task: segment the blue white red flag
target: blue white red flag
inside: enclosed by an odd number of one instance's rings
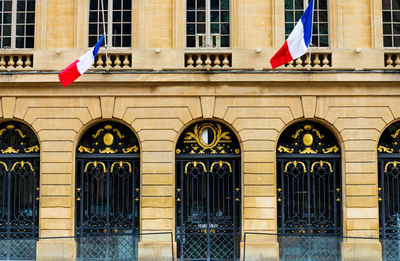
[[[62,71],[59,75],[59,79],[62,85],[65,87],[69,85],[73,82],[84,73],[91,67],[100,48],[103,40],[104,38],[104,33],[99,40],[93,48],[70,65]]]
[[[284,44],[276,54],[271,58],[270,62],[273,69],[280,66],[285,64],[303,55],[307,52],[308,47],[311,40],[312,33],[313,17],[313,0],[311,0],[307,8],[291,33]]]

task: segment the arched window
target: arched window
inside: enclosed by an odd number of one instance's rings
[[[192,124],[187,128],[179,139],[176,148],[176,227],[177,257],[181,260],[235,260],[240,257],[241,209],[241,192],[240,149],[239,144],[234,133],[222,124],[209,121]]]
[[[304,121],[292,125],[282,133],[278,143],[277,152],[277,180],[278,232],[280,244],[280,256],[284,260],[290,257],[299,260],[304,260],[316,258],[330,260],[335,256],[340,259],[337,249],[340,249],[340,243],[337,239],[342,233],[341,178],[340,149],[333,135],[323,126],[314,122]],[[312,237],[312,235],[324,235],[324,237]]]
[[[382,0],[382,8],[383,14],[382,12],[383,24],[383,43],[384,47],[400,47],[400,1],[396,0]]]
[[[35,0],[2,0],[0,3],[0,49],[5,48],[34,48],[35,20]]]
[[[5,122],[0,125],[0,259],[13,260],[34,260],[36,255],[36,243],[38,236],[39,198],[39,143],[37,138],[31,129],[27,126],[18,122]]]
[[[378,144],[378,189],[379,211],[380,237],[382,240],[382,249],[384,260],[399,260],[400,258],[399,244],[400,214],[400,190],[399,192],[400,183],[400,121],[391,125],[383,132]]]
[[[211,48],[230,47],[230,0],[186,0],[186,21],[187,19],[186,28],[186,47],[191,48]]]
[[[139,232],[139,203],[140,195],[139,190],[140,186],[139,173],[139,145],[136,136],[127,126],[114,122],[104,122],[91,127],[83,136],[77,147],[76,154],[76,190],[75,194],[76,206],[75,232],[78,242],[78,257],[82,260],[90,259],[103,260],[133,260],[136,256],[134,235]]]
[[[131,47],[132,28],[131,30],[132,22],[132,0],[94,0],[90,0],[89,11],[89,23],[88,46],[93,47],[104,33],[103,24],[102,1],[103,1],[105,26],[107,34],[107,44],[111,47]]]
[[[313,28],[312,39],[311,43],[317,47],[329,47],[328,9],[328,0],[314,0]],[[292,31],[310,2],[310,0],[285,0],[285,40]]]

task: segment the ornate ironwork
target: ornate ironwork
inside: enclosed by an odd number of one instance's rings
[[[380,234],[382,245],[383,260],[400,260],[400,210],[399,206],[400,202],[400,194],[399,190],[400,182],[400,131],[400,123],[398,122],[388,127],[382,134],[381,138],[378,144],[378,171],[379,175],[378,182],[378,197],[380,216],[379,214]]]
[[[35,153],[39,152],[39,143],[35,135],[31,129],[25,125],[21,123],[17,122],[6,122],[0,125],[0,150],[1,154],[31,153]]]
[[[176,154],[240,154],[240,146],[231,130],[222,125],[218,123],[206,122],[202,123],[195,124],[187,129],[178,141],[178,145],[176,150]]]
[[[176,229],[177,255],[180,260],[240,260],[240,245],[241,224],[240,220],[241,202],[240,156],[238,151],[239,145],[232,133],[223,126],[210,122],[205,122],[189,127],[189,131],[185,131],[177,144],[176,167]],[[205,140],[206,145],[200,143],[202,131],[207,128],[214,135]]]
[[[113,122],[107,122],[100,124],[96,125],[88,130],[86,134],[83,137],[77,149],[77,153],[84,154],[92,154],[94,153],[107,154],[124,153],[122,154],[135,153],[139,153],[139,147],[138,142],[135,135],[130,134],[133,132],[128,128],[121,124]]]
[[[289,127],[282,135],[278,143],[277,164],[278,231],[281,251],[280,255],[283,260],[296,260],[311,259],[336,260],[340,258],[336,250],[341,245],[324,244],[324,249],[318,246],[317,241],[304,240],[315,234],[335,237],[342,236],[341,197],[341,177],[339,148],[332,136],[326,129],[315,123],[305,122]],[[313,251],[302,251],[303,247],[298,248],[298,244],[307,244],[304,248]],[[281,146],[287,148],[290,152],[280,149]],[[291,239],[291,235],[296,236]],[[307,237],[298,237],[303,235]]]
[[[315,154],[319,153],[324,154],[332,154],[339,153],[340,150],[334,137],[326,128],[319,124],[312,122],[303,122],[299,124],[295,124],[287,129],[282,133],[277,152],[280,153],[297,154],[295,153],[304,154]]]
[[[39,153],[33,153],[39,151],[38,141],[33,133],[27,126],[14,122],[9,122],[1,125],[0,136],[0,148],[2,148],[2,154],[0,154],[0,260],[35,260],[36,252],[36,244],[38,236],[39,196]],[[6,153],[15,153],[11,157]],[[37,146],[37,149],[30,149]]]
[[[91,152],[77,154],[76,200],[76,235],[78,239],[78,257],[82,260],[132,260],[137,258],[135,236],[139,231],[139,204],[140,196],[139,165],[139,157],[138,150],[129,150],[133,144],[138,144],[135,135],[125,127],[118,124],[107,122],[92,128],[84,137],[85,147]],[[104,155],[104,151],[114,151],[115,153]],[[83,145],[79,144],[78,150]]]

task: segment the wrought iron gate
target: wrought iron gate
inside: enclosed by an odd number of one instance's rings
[[[400,190],[399,192],[400,184],[400,123],[395,123],[388,127],[383,133],[379,142],[378,149],[378,169],[379,175],[378,184],[378,196],[380,215],[379,214],[380,231],[380,235],[382,246],[383,260],[388,261],[400,260]]]
[[[178,143],[176,159],[176,227],[177,255],[180,260],[239,260],[240,256],[241,210],[240,152],[238,143],[230,131],[219,124],[207,122],[191,126]]]
[[[76,174],[76,233],[78,244],[78,257],[82,260],[131,260],[137,257],[135,236],[139,231],[139,201],[140,197],[139,168],[139,157],[137,141],[133,133],[123,125],[109,122],[94,126],[90,129],[78,147]]]
[[[341,242],[336,239],[342,236],[341,209],[341,182],[340,157],[339,150],[333,137],[324,127],[314,123],[306,122],[289,127],[282,135],[279,143],[277,157],[277,191],[278,213],[278,228],[280,247],[280,255],[283,260],[305,260],[309,259],[334,260],[339,260],[338,251]],[[325,237],[316,237],[323,234]],[[290,235],[297,235],[291,238]]]
[[[39,152],[39,147],[37,138],[27,126],[17,122],[8,122],[0,125],[0,234],[0,260],[35,260],[36,254],[36,244],[38,236],[39,194]]]

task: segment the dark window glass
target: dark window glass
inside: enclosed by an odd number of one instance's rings
[[[195,10],[195,0],[187,0],[187,9],[190,10]]]
[[[285,11],[285,22],[294,22],[293,12],[291,11]]]
[[[229,36],[221,36],[221,47],[229,47],[230,45]]]
[[[327,12],[320,12],[319,15],[319,22],[328,22]]]
[[[131,34],[131,24],[130,23],[128,24],[124,24],[123,27],[123,34]]]
[[[26,28],[26,35],[34,35],[34,26],[32,25],[27,25]]]
[[[195,22],[195,12],[187,12],[187,22]]]
[[[197,27],[197,33],[204,34],[206,32],[205,29],[205,24],[198,24]]]
[[[10,13],[4,13],[3,18],[3,23],[6,24],[11,24],[12,14]]]
[[[383,24],[383,33],[386,34],[390,34],[392,33],[392,29],[391,24]]]
[[[200,10],[205,10],[205,0],[197,0],[197,9]]]
[[[21,36],[25,35],[24,34],[24,26],[22,25],[17,25],[16,28],[16,35]]]
[[[195,37],[193,36],[188,36],[187,39],[187,47],[196,47],[195,44]]]
[[[25,23],[25,13],[18,13],[17,16],[17,23]]]
[[[318,46],[319,46],[318,36],[314,36],[316,35],[312,36],[312,41],[311,41],[313,45]]]
[[[121,10],[122,5],[121,0],[113,0],[113,10]]]
[[[219,24],[211,24],[211,33],[219,33]]]
[[[122,37],[123,45],[121,46],[126,47],[130,47],[131,45],[131,36],[124,36]]]
[[[393,22],[400,22],[400,12],[393,12]]]
[[[30,11],[34,11],[35,9],[35,1],[32,0],[28,0],[27,3],[27,10]]]
[[[293,9],[293,0],[285,0],[285,9]]]
[[[400,1],[398,0],[392,0],[392,6],[393,10],[400,10]]]
[[[17,4],[17,11],[25,11],[25,1],[18,1]]]
[[[113,29],[112,33],[115,34],[121,34],[121,24],[113,24]]]
[[[16,48],[24,48],[24,37],[16,37]]]
[[[319,46],[324,47],[325,47],[329,46],[328,37],[329,36],[320,36],[320,41]]]
[[[114,11],[113,14],[113,22],[121,22],[121,12],[119,11]]]
[[[383,12],[383,22],[391,22],[391,12]]]
[[[296,22],[299,21],[303,13],[303,11],[296,11],[295,14],[295,20]]]
[[[90,0],[90,9],[92,10],[96,10],[100,9],[98,5],[98,1],[100,0]]]
[[[229,34],[229,24],[221,24],[221,34]]]
[[[98,20],[98,13],[96,12],[90,12],[89,15],[89,22],[97,22]]]
[[[313,29],[312,35],[313,33],[313,35],[317,35],[318,33],[318,26],[314,25],[312,29]]]
[[[12,9],[12,2],[10,1],[4,1],[4,11],[11,11]]]
[[[11,25],[3,25],[3,32],[4,34],[2,35],[7,36],[11,36]]]
[[[221,14],[221,21],[224,22],[229,22],[230,17],[229,16],[229,12],[227,11],[222,11]]]
[[[295,9],[304,9],[304,4],[303,0],[295,0]]]
[[[320,23],[319,26],[319,33],[322,34],[328,34],[328,24],[324,23]]]
[[[34,48],[34,37],[26,37],[26,48]]]
[[[382,9],[385,10],[391,10],[390,1],[391,0],[383,0],[382,3]]]
[[[131,20],[131,13],[130,11],[127,11],[123,12],[123,21],[126,22],[130,22]]]
[[[400,36],[394,36],[394,46],[392,47],[400,47]]]
[[[393,24],[393,34],[400,34],[400,24]]]
[[[121,46],[121,37],[119,36],[113,36],[112,39],[112,46]]]
[[[219,16],[219,11],[212,11],[211,14],[211,22],[218,22],[220,21]]]
[[[89,36],[89,46],[93,46],[97,43],[98,39],[97,41],[97,36]]]
[[[126,9],[132,9],[131,1],[133,0],[124,0],[123,8]]]
[[[321,9],[327,9],[327,0],[320,0],[318,2],[320,10]]]
[[[11,38],[9,37],[4,37],[3,40],[3,47],[11,47]]]
[[[229,0],[221,0],[221,10],[229,10]]]
[[[211,10],[218,10],[219,8],[219,0],[211,0]]]
[[[90,24],[89,27],[89,34],[97,34],[97,24]]]
[[[206,20],[206,13],[204,12],[197,12],[197,22],[205,22]]]
[[[286,24],[285,25],[285,31],[288,35],[294,28],[294,24],[288,23]]]
[[[193,24],[187,24],[187,34],[195,34],[195,25]]]

